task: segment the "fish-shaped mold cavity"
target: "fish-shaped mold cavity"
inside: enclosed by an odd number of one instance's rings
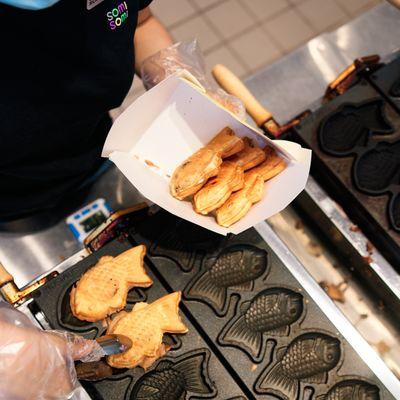
[[[207,260],[208,268],[204,271],[200,271],[188,285],[184,292],[185,297],[190,300],[200,300],[212,307],[216,314],[220,316],[225,315],[229,307],[228,294],[228,290],[235,291],[252,291],[254,287],[254,281],[269,272],[268,255],[266,251],[251,245],[243,244],[238,244],[224,248],[218,255]]]
[[[223,240],[223,236],[183,220],[179,220],[177,223],[165,230],[158,240],[150,247],[150,255],[168,258],[175,262],[184,272],[190,272],[197,262],[201,262],[204,257],[206,251],[208,252],[216,250],[218,246]]]
[[[384,192],[389,189],[390,185],[394,184],[400,181],[400,140],[394,143],[381,142],[373,149],[368,151],[358,158],[354,165],[354,177],[355,183],[358,189],[369,194],[379,194]]]
[[[398,232],[400,232],[400,193],[393,197],[392,198],[388,210],[390,223],[391,223],[392,228]]]
[[[380,400],[380,391],[378,387],[363,380],[357,379],[348,379],[340,382],[334,385],[326,394],[322,395],[316,397],[316,400]]]
[[[189,392],[199,398],[208,398],[216,396],[217,392],[210,380],[208,376],[208,363],[210,356],[209,350],[204,349],[200,349],[185,354],[172,360],[161,360],[155,369],[147,373],[136,382],[130,396],[130,400],[185,400],[189,398]]]
[[[286,400],[293,400],[298,398],[300,387],[300,382],[315,384],[323,384],[327,383],[328,377],[328,373],[338,365],[341,358],[341,345],[338,339],[326,334],[318,332],[310,332],[297,337],[286,347],[278,349],[276,353],[276,363],[262,373],[256,383],[256,389],[258,392],[276,395]]]
[[[318,138],[321,149],[326,153],[335,156],[345,156],[351,154],[354,149],[359,146],[366,146],[370,134],[388,134],[393,132],[393,127],[387,119],[384,110],[385,103],[380,99],[374,100],[365,102],[357,105],[353,104],[347,104],[343,105],[337,110],[323,119],[318,130]]]
[[[303,299],[302,295],[292,290],[280,287],[266,289],[260,292],[249,302],[242,303],[239,316],[235,316],[224,328],[219,337],[219,341],[222,345],[237,346],[242,349],[252,358],[254,362],[258,362],[262,360],[264,356],[266,344],[265,337],[273,337],[288,336],[290,332],[290,325],[297,321],[302,316],[304,308]]]

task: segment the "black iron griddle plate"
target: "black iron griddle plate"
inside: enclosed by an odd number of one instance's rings
[[[371,76],[371,83],[375,86],[387,97],[392,101],[396,108],[400,111],[400,57],[396,58],[396,59],[379,70]]]
[[[362,81],[347,92],[323,106],[304,120],[293,131],[294,138],[313,150],[312,173],[363,230],[374,244],[395,267],[400,265],[400,223],[399,219],[400,173],[400,116],[384,98],[368,82]]]
[[[168,351],[168,355],[159,361],[146,372],[140,368],[121,370],[115,369],[115,375],[97,382],[81,382],[93,400],[174,400],[201,399],[246,400],[247,396],[239,387],[218,358],[199,334],[196,329],[181,311],[184,322],[189,327],[189,332],[184,335],[166,335],[165,340],[172,345],[172,350]],[[35,300],[36,304],[44,314],[51,326],[55,329],[62,329],[83,335],[91,338],[99,336],[106,329],[100,324],[86,323],[73,318],[69,307],[68,294],[71,287],[87,269],[94,265],[102,255],[117,255],[133,246],[126,240],[119,241],[115,240],[69,269],[43,286]],[[129,302],[127,309],[132,308],[135,301],[146,301],[151,302],[169,293],[154,276],[150,269],[146,267],[147,271],[154,281],[151,288],[144,290],[133,290],[129,295]],[[163,397],[156,396],[150,397],[153,388],[161,387],[168,386],[171,390],[169,394]],[[183,385],[186,394],[177,399],[174,385]],[[150,390],[144,391],[145,385],[150,386]]]
[[[372,399],[393,399],[380,382],[328,320],[315,303],[304,291],[282,263],[253,228],[239,235],[226,238],[216,235],[161,211],[130,232],[137,243],[144,243],[148,248],[148,263],[167,290],[183,290],[183,307],[195,326],[224,363],[232,368],[232,374],[240,379],[251,391],[253,398],[296,400],[315,399],[319,396],[329,393],[324,399],[344,399],[348,393],[360,393],[354,398],[362,400],[364,393],[369,393]]]

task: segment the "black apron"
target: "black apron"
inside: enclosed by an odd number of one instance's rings
[[[131,86],[134,72],[134,51],[133,40],[139,10],[147,6],[152,0],[62,0],[54,6],[40,11],[28,11],[0,4],[0,218],[11,218],[56,206],[66,194],[72,191],[99,166],[101,151],[111,124],[107,111],[120,105]]]

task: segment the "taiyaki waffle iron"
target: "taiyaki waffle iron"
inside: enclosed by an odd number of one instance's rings
[[[400,267],[400,115],[391,102],[381,94],[366,81],[364,79],[344,94],[329,102],[306,118],[292,130],[294,138],[313,150],[313,174],[368,236],[371,241],[394,266]]]
[[[393,102],[394,106],[400,111],[400,58],[397,58],[388,64],[372,75],[371,74],[370,80],[371,84],[375,86],[386,97]]]
[[[243,400],[247,398],[245,386],[244,391],[235,383],[234,379],[207,343],[208,338],[204,340],[191,322],[191,316],[181,312],[185,325],[190,329],[186,335],[165,335],[165,340],[172,348],[167,355],[157,362],[146,372],[141,368],[129,369],[115,369],[113,376],[95,382],[81,381],[92,400],[176,400],[193,398],[200,399]],[[88,268],[92,266],[104,255],[117,255],[133,246],[126,240],[115,240],[59,275],[35,292],[35,301],[31,303],[32,311],[36,308],[40,309],[53,329],[65,330],[77,333],[89,338],[93,338],[101,335],[105,331],[105,327],[100,323],[89,323],[73,318],[69,305],[69,292],[72,286]],[[150,289],[140,290],[133,289],[130,293],[127,309],[131,309],[136,301],[152,301],[165,295],[167,291],[154,276],[146,265],[146,269],[154,282]],[[167,387],[169,391],[167,397],[152,393],[161,387]]]
[[[197,227],[164,212],[160,212],[130,232],[136,243],[145,243],[148,247],[148,263],[157,277],[169,291],[183,289],[183,310],[211,347],[214,353],[230,371],[237,381],[248,388],[247,399],[323,400],[336,399],[394,399],[328,320],[265,242],[253,228],[237,236],[221,237]]]

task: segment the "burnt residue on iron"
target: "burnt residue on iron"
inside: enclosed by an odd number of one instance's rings
[[[360,379],[357,378],[353,379],[349,379],[343,380],[334,385],[325,395],[317,396],[316,400],[381,400],[380,391],[377,386]]]
[[[277,337],[288,336],[290,333],[290,325],[299,320],[304,311],[303,296],[292,290],[280,287],[276,287],[263,290],[259,293],[250,301],[241,304],[239,316],[235,316],[224,328],[219,337],[219,342],[223,345],[239,347],[248,354],[252,358],[254,362],[260,362],[263,358],[265,353],[266,341],[267,337]]]
[[[254,287],[254,281],[264,275],[268,274],[268,255],[266,251],[251,245],[241,244],[225,247],[216,257],[212,257],[206,261],[209,266],[205,271],[201,271],[189,284],[185,289],[184,294],[185,298],[191,300],[201,300],[208,304],[213,308],[217,315],[225,315],[229,307],[228,294],[228,290],[243,291],[252,291]]]
[[[385,104],[382,99],[375,99],[357,104],[344,104],[332,113],[323,119],[318,130],[318,137],[320,146],[323,151],[330,155],[337,156],[346,156],[352,153],[356,148],[366,146],[371,135],[376,135],[389,134],[393,132],[393,127],[386,117],[384,109]]]
[[[395,196],[394,195],[392,199],[389,206],[389,218],[391,222],[392,228],[398,232],[400,232],[400,193]]]
[[[381,142],[372,149],[367,151],[358,157],[354,165],[354,179],[358,189],[372,195],[379,194],[389,191],[391,186],[396,184],[400,186],[400,141],[394,142],[396,143]]]
[[[300,388],[300,382],[304,382],[312,384],[323,384],[328,382],[328,373],[338,366],[342,353],[340,341],[336,338],[327,334],[319,332],[310,332],[297,337],[286,347],[279,348],[276,352],[276,362],[262,373],[258,379],[256,385],[256,390],[260,393],[265,393],[275,395],[286,400],[291,400],[298,399]]]
[[[135,383],[130,396],[130,400],[185,400],[189,398],[189,394],[195,395],[198,398],[213,398],[217,395],[217,391],[208,376],[208,361],[210,357],[210,352],[206,349],[186,353],[181,356],[174,359],[167,359],[161,360],[153,370],[145,374]]]

